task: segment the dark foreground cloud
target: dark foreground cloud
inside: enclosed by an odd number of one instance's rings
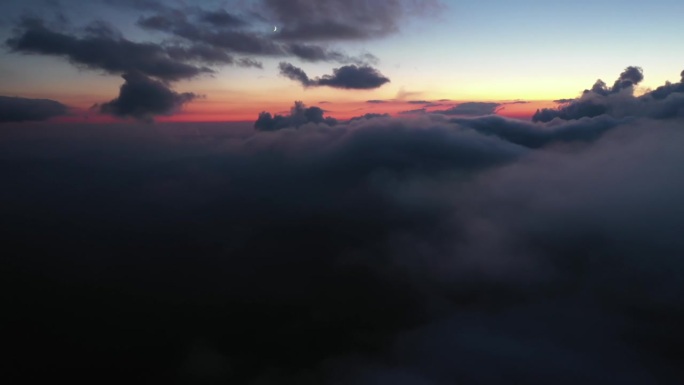
[[[347,89],[373,89],[378,88],[391,81],[381,74],[377,69],[367,66],[362,66],[350,65],[334,69],[332,75],[325,75],[318,78],[312,79],[301,69],[289,63],[281,62],[279,66],[281,75],[298,82],[304,87],[311,87],[326,86],[334,88]]]
[[[41,121],[60,116],[64,116],[68,114],[69,108],[65,105],[57,101],[46,99],[35,99],[4,96],[0,96],[0,123],[32,121]]]
[[[185,104],[197,98],[197,95],[190,93],[176,93],[163,83],[147,77],[143,74],[135,72],[122,75],[126,82],[121,86],[119,96],[115,99],[109,102],[99,105],[99,109],[103,113],[119,117],[131,117],[139,120],[148,121],[152,121],[154,116],[161,115],[170,115],[176,112]]]
[[[608,116],[535,124],[492,116],[466,119],[427,114],[409,119],[371,117],[331,125],[320,123],[324,111],[297,104],[282,130],[264,132],[211,125],[104,126],[50,127],[42,130],[5,127],[0,145],[2,264],[0,282],[4,329],[5,377],[16,376],[25,382],[66,378],[72,383],[122,383],[134,378],[151,383],[320,384],[595,384],[681,384],[684,325],[683,241],[679,229],[684,227],[683,137],[682,120],[618,119]]]
[[[669,119],[684,116],[684,82],[670,83],[648,92],[640,96],[634,96],[634,86],[640,83],[644,78],[642,69],[638,67],[627,67],[610,88],[602,79],[597,81],[591,89],[585,90],[578,99],[560,99],[555,102],[562,104],[558,108],[538,110],[533,117],[533,121],[546,122],[556,119],[569,120],[606,115],[617,118],[630,117],[648,117],[656,119]]]

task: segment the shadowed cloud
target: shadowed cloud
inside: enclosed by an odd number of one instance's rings
[[[632,117],[649,117],[657,119],[669,119],[684,116],[684,82],[668,83],[640,96],[634,96],[634,86],[643,80],[643,73],[641,67],[628,67],[618,78],[612,87],[608,87],[602,80],[598,80],[591,89],[585,90],[578,99],[562,99],[555,101],[561,104],[558,108],[538,110],[533,117],[533,121],[546,122],[556,119],[569,120],[606,115],[617,118]]]
[[[367,66],[360,66],[352,65],[340,67],[333,70],[333,75],[325,75],[318,78],[312,79],[300,68],[296,67],[289,63],[281,62],[279,65],[281,75],[298,82],[305,88],[310,87],[326,86],[334,88],[347,89],[373,89],[378,88],[391,81],[382,75],[377,69]]]
[[[0,143],[5,247],[0,296],[5,306],[4,325],[13,331],[2,342],[13,353],[6,361],[9,374],[91,381],[105,370],[112,383],[143,377],[155,383],[307,384],[450,384],[456,379],[467,384],[508,385],[511,380],[531,384],[680,384],[684,287],[679,276],[684,245],[679,229],[684,225],[681,120],[617,120],[607,116],[546,124],[516,121],[495,116],[453,119],[427,114],[412,118],[374,117],[327,125],[322,110],[297,103],[280,130],[245,132],[207,124],[142,126],[51,126],[43,131],[6,130]]]
[[[152,121],[154,116],[159,115],[170,115],[176,112],[185,104],[197,98],[197,95],[190,93],[176,93],[160,81],[151,79],[140,73],[134,72],[122,75],[126,82],[121,86],[119,96],[110,102],[104,103],[99,106],[100,112],[119,117],[129,117],[148,122]]]
[[[286,26],[277,38],[285,40],[301,40],[305,41],[318,40],[324,41],[341,40],[362,40],[382,37],[397,32],[402,22],[411,17],[426,15],[440,6],[440,2],[432,0],[397,0],[378,2],[370,2],[362,0],[329,0],[325,1],[307,0],[263,0],[266,9],[266,13],[270,15],[282,25]]]
[[[0,123],[34,121],[41,121],[60,116],[68,115],[69,109],[66,105],[56,101],[47,99],[33,99],[17,97],[0,96]]]
[[[306,107],[303,102],[297,101],[291,109],[290,114],[285,116],[277,114],[272,115],[268,112],[261,112],[257,120],[254,124],[254,128],[260,131],[273,131],[288,128],[297,128],[303,125],[310,123],[318,124],[323,123],[329,126],[333,126],[337,124],[337,120],[331,117],[324,117],[324,111],[318,107]]]
[[[6,43],[14,52],[60,56],[65,58],[77,65],[82,65],[92,69],[98,69],[117,74],[132,71],[136,71],[165,80],[175,80],[191,78],[203,74],[213,72],[208,68],[174,60],[162,46],[150,43],[137,43],[108,34],[88,35],[81,37],[55,31],[45,26],[41,20],[24,20],[14,37],[8,39]]]
[[[497,110],[502,104],[498,103],[480,102],[466,102],[445,110],[441,110],[433,111],[433,113],[437,113],[447,115],[477,116],[494,114]]]

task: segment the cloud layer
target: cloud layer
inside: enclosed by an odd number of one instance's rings
[[[68,114],[69,110],[67,106],[57,101],[46,99],[33,99],[16,97],[0,96],[0,123],[32,121],[41,121],[60,116],[64,116]]]
[[[6,43],[14,52],[62,56],[77,65],[82,65],[93,69],[102,70],[115,74],[135,71],[167,81],[191,78],[211,71],[207,68],[194,65],[175,59],[161,46],[149,43],[136,43],[117,36],[108,29],[91,29],[88,34],[82,37],[55,31],[49,28],[40,20],[25,20],[21,25],[16,36],[8,39]]]
[[[296,104],[289,116],[259,118],[256,132],[205,124],[175,126],[51,127],[44,132],[7,128],[0,147],[3,182],[2,229],[6,237],[2,276],[5,323],[13,332],[2,344],[11,351],[8,373],[32,376],[110,381],[145,378],[153,382],[272,384],[442,384],[449,383],[510,384],[512,379],[524,384],[677,384],[682,376],[681,359],[684,287],[680,275],[684,245],[678,230],[684,226],[681,119],[619,118],[608,116],[536,124],[491,116],[471,118],[428,114],[409,119],[371,116],[331,125],[320,108]]]

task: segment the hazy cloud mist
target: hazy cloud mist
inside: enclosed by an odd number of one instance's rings
[[[681,120],[616,119],[609,116],[536,124],[497,117],[457,118],[429,114],[409,119],[374,116],[331,124],[321,109],[297,103],[289,116],[260,117],[256,127],[267,132],[239,133],[209,124],[90,127],[51,127],[49,144],[19,129],[7,131],[2,144],[4,185],[2,213],[6,249],[3,275],[5,322],[14,333],[3,344],[11,350],[10,371],[35,377],[34,364],[53,377],[96,378],[108,370],[107,381],[141,378],[196,383],[438,384],[451,383],[511,384],[512,379],[527,384],[677,384],[680,379],[684,290],[680,276],[684,246],[677,229],[684,227]],[[37,357],[27,338],[42,346]]]

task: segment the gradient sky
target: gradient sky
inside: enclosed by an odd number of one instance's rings
[[[444,1],[434,7],[398,19],[399,30],[386,36],[352,41],[331,41],[324,45],[352,55],[371,53],[379,59],[373,66],[391,81],[379,88],[368,90],[348,90],[325,87],[306,88],[279,74],[278,65],[284,58],[254,57],[263,63],[263,69],[216,65],[217,73],[174,83],[174,91],[199,93],[203,97],[185,105],[172,119],[181,120],[252,120],[261,110],[286,111],[294,100],[302,100],[308,105],[330,102],[325,108],[331,115],[344,118],[370,112],[398,112],[412,109],[404,103],[368,104],[366,100],[430,100],[449,99],[454,102],[527,100],[535,103],[509,106],[498,113],[524,117],[540,107],[550,107],[550,100],[575,97],[599,78],[609,83],[627,66],[641,66],[646,74],[640,90],[655,88],[668,80],[677,81],[684,58],[681,42],[681,16],[684,12],[684,2],[672,0],[639,1],[627,0],[581,0],[570,2],[484,0],[480,1]],[[5,46],[0,61],[0,95],[56,100],[76,109],[80,118],[93,104],[106,102],[116,97],[123,80],[116,75],[77,67],[60,57],[14,53]],[[10,1],[0,3],[0,41],[6,41],[23,15],[38,16],[48,20],[68,20],[62,23],[72,30],[83,28],[93,21],[105,20],[121,32],[126,39],[137,42],[160,42],[169,36],[141,29],[135,22],[147,12],[112,1]],[[259,1],[196,1],[192,4],[209,10],[224,9],[238,14],[248,7],[259,11]],[[286,58],[312,77],[328,74],[341,64],[326,62],[309,63]],[[272,26],[266,21],[258,25],[268,34]],[[182,2],[168,1],[166,5],[181,6]]]

